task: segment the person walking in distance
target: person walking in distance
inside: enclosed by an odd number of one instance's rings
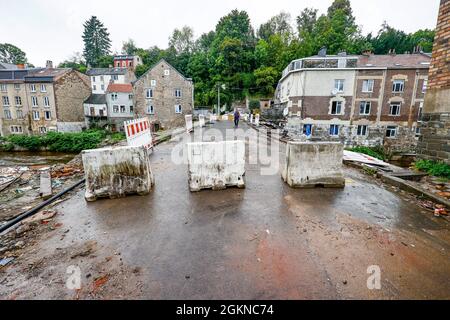
[[[236,109],[235,108],[234,115],[234,120],[235,128],[237,128],[239,123],[240,115],[239,111]]]

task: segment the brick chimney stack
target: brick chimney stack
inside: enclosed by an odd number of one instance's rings
[[[53,67],[53,62],[51,60],[47,60],[46,63],[46,68],[48,68],[52,69]]]

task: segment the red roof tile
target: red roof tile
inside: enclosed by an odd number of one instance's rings
[[[132,91],[132,85],[130,84],[118,84],[112,83],[108,85],[107,92],[116,92],[131,93]]]

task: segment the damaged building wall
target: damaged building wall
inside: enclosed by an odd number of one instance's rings
[[[373,59],[376,63],[353,66],[350,70],[336,69],[298,69],[284,75],[277,87],[275,99],[277,106],[288,107],[288,114],[286,128],[293,138],[307,140],[306,134],[310,133],[309,139],[320,140],[339,141],[347,146],[375,146],[384,145],[387,151],[406,152],[416,151],[418,119],[423,102],[428,69],[427,63],[429,57],[421,53],[404,55],[360,56],[359,60]],[[320,58],[315,57],[310,59],[316,61]],[[347,58],[355,60],[355,55]],[[344,54],[340,59],[347,59]],[[322,59],[332,59],[327,56]]]
[[[432,55],[432,59],[429,76],[428,87],[424,102],[418,147],[418,152],[420,157],[428,159],[444,161],[450,165],[450,35],[449,31],[450,17],[450,1],[446,0],[441,0]]]

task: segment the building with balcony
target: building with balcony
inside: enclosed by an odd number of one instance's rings
[[[283,109],[288,114],[286,127],[293,136],[342,141],[347,145],[387,145],[393,148],[404,147],[405,150],[414,148],[419,132],[418,126],[426,88],[430,57],[425,53],[376,55],[369,53],[361,55],[348,55],[344,53],[337,55],[326,55],[325,49],[320,51],[319,55],[292,61],[283,72],[275,93],[275,108]]]

